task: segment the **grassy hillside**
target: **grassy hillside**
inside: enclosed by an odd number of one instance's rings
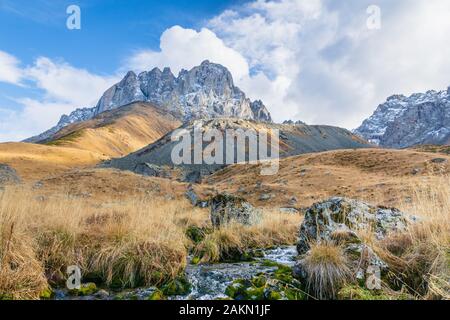
[[[158,109],[148,104],[140,103],[136,103],[115,110],[103,113],[91,120],[70,125],[62,129],[47,141],[41,142],[47,145],[69,147],[87,150],[109,157],[118,157],[126,155],[139,149],[155,141],[170,131],[180,126],[181,123],[169,114]]]

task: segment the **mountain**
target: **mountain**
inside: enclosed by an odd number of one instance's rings
[[[94,152],[106,157],[120,157],[135,151],[157,140],[169,132],[180,126],[181,122],[174,116],[148,103],[133,103],[117,109],[107,111],[97,115],[91,119],[70,124],[44,140],[38,141],[39,143],[54,146],[71,147]]]
[[[441,145],[450,143],[450,87],[445,91],[436,91],[432,90],[425,93],[417,93],[407,97],[403,95],[394,95],[388,98],[386,102],[378,106],[378,107],[372,116],[364,121],[361,126],[353,132],[373,143],[384,147],[403,148],[423,144],[434,144]]]
[[[88,120],[95,116],[95,108],[79,108],[72,112],[68,115],[62,115],[57,125],[46,131],[36,136],[30,137],[22,142],[34,143],[38,143],[41,141],[48,139],[53,135],[63,128],[71,124],[80,122]]]
[[[183,121],[189,121],[193,119],[199,119],[221,117],[230,117],[271,122],[271,117],[267,109],[261,101],[250,101],[242,91],[234,85],[231,73],[224,66],[205,61],[199,66],[195,67],[188,71],[182,70],[176,78],[169,68],[164,68],[163,72],[157,68],[147,72],[143,72],[137,75],[130,70],[123,80],[106,91],[96,106],[95,115],[136,101],[146,101],[179,115]]]
[[[272,121],[270,114],[261,100],[252,101],[234,84],[232,76],[228,69],[221,65],[212,63],[204,60],[200,66],[195,67],[188,71],[183,69],[176,78],[169,68],[160,69],[156,68],[150,71],[143,72],[138,75],[131,71],[118,83],[114,85],[104,93],[95,107],[89,108],[77,109],[69,115],[63,115],[56,126],[37,136],[24,140],[24,142],[34,143],[48,139],[63,128],[71,124],[88,120],[106,111],[112,110],[136,102],[147,102],[173,114],[181,121],[189,121],[193,119],[199,119],[221,117],[233,117],[268,122]]]
[[[228,129],[238,130],[252,129],[259,133],[265,132],[269,135],[274,129],[278,129],[280,138],[279,147],[280,158],[306,153],[340,149],[364,148],[369,147],[367,143],[347,130],[341,128],[328,126],[310,126],[302,124],[295,125],[287,124],[276,124],[243,119],[227,118],[187,122],[181,127],[193,136],[194,128],[200,129],[204,136],[213,130],[223,132]],[[105,167],[111,167],[147,175],[166,175],[160,168],[173,169],[179,173],[182,181],[198,182],[202,177],[225,167],[221,164],[188,164],[176,165],[172,162],[171,153],[178,141],[171,141],[172,131],[154,143],[124,157],[107,161],[101,165]],[[205,142],[203,149],[209,144]],[[224,160],[226,155],[224,151]]]

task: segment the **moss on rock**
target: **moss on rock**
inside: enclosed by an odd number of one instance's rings
[[[93,294],[97,292],[99,290],[98,289],[95,283],[89,282],[91,283],[86,283],[81,285],[79,289],[75,289],[69,290],[69,292],[71,295],[78,296],[88,296]]]
[[[183,295],[184,295],[188,294],[191,290],[191,285],[187,279],[186,277],[179,277],[164,285],[161,289],[162,293],[166,296]]]

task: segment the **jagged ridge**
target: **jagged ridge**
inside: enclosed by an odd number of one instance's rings
[[[235,86],[230,72],[224,66],[205,61],[199,66],[195,67],[188,71],[183,69],[176,78],[169,68],[160,69],[156,68],[150,71],[143,72],[138,75],[131,71],[118,83],[109,88],[102,96],[94,108],[77,109],[69,115],[63,115],[56,126],[39,135],[25,140],[25,142],[37,142],[44,141],[66,126],[78,122],[89,120],[101,113],[128,105],[134,102],[148,102],[175,115],[182,121],[189,121],[193,119],[206,119],[220,117],[231,117],[268,122],[272,122],[271,116],[264,104],[259,100],[253,102],[246,97],[245,93]]]
[[[386,102],[378,106],[373,115],[364,121],[360,127],[354,130],[355,133],[373,143],[385,147],[402,148],[422,144],[446,144],[450,143],[450,87],[445,91],[437,91],[431,90],[424,93],[416,93],[408,97],[401,95],[394,95],[388,98]]]

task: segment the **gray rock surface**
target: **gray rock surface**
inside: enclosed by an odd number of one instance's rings
[[[44,141],[52,136],[60,130],[65,127],[71,124],[84,121],[91,119],[95,116],[95,107],[93,108],[83,108],[77,109],[68,115],[62,115],[57,125],[46,131],[36,136],[24,140],[24,142],[32,143],[36,143],[42,141]]]
[[[271,122],[271,117],[267,109],[261,101],[250,101],[242,91],[234,85],[231,73],[221,65],[212,63],[205,60],[200,66],[195,67],[188,71],[183,69],[176,78],[167,67],[162,71],[157,68],[147,72],[143,72],[138,75],[130,71],[123,80],[106,91],[96,106],[95,115],[127,104],[138,101],[150,102],[175,114],[179,114],[183,121],[188,121],[194,119],[203,119],[219,117],[232,117]]]
[[[432,90],[425,93],[417,93],[407,97],[403,95],[395,95],[388,98],[386,102],[378,106],[373,115],[364,121],[360,127],[354,130],[355,133],[373,143],[384,147],[401,148],[422,144],[450,144],[450,86],[448,90],[439,92]]]
[[[251,225],[259,223],[261,216],[261,212],[244,199],[230,194],[218,194],[209,201],[211,208],[210,217],[213,225],[216,229],[231,222],[235,222],[246,225]]]
[[[174,115],[182,121],[189,121],[193,119],[206,119],[220,117],[231,117],[268,122],[272,121],[269,111],[260,100],[252,102],[239,88],[234,85],[232,76],[228,69],[221,65],[205,61],[199,66],[195,67],[188,71],[182,70],[176,78],[168,67],[162,70],[157,68],[137,74],[130,70],[121,81],[110,88],[103,94],[95,107],[74,110],[70,115],[63,115],[57,125],[43,133],[25,140],[32,143],[44,141],[69,124],[89,120],[101,113],[128,105],[135,102],[148,102]]]
[[[8,165],[4,164],[0,164],[0,186],[3,186],[9,184],[16,184],[21,182],[21,180],[17,173],[15,169],[14,169]]]
[[[364,280],[369,267],[378,268],[382,274],[387,270],[388,266],[358,235],[357,231],[372,233],[377,239],[383,239],[388,233],[401,231],[405,231],[408,225],[414,218],[393,208],[376,207],[360,201],[336,197],[316,204],[306,210],[305,216],[300,228],[297,248],[300,258],[294,268],[294,275],[300,279],[307,279],[307,269],[305,265],[305,257],[310,254],[311,243],[333,243],[341,246],[349,261],[349,268],[358,279]]]
[[[310,249],[310,242],[332,241],[341,236],[356,238],[356,231],[367,231],[374,234],[376,238],[381,239],[385,237],[387,233],[397,231],[405,231],[409,222],[412,218],[395,208],[376,207],[360,201],[336,197],[325,201],[315,204],[306,210],[304,220],[300,228],[299,239],[297,247],[299,254],[304,254]]]

